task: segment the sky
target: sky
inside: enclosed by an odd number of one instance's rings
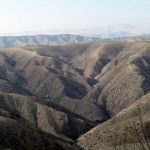
[[[17,34],[42,33],[51,32],[55,33],[55,31],[64,30],[80,29],[97,28],[104,26],[119,24],[146,24],[150,22],[150,0],[0,0],[0,35],[11,34],[9,35]]]

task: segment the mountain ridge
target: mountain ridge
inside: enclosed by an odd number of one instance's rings
[[[83,43],[91,41],[95,41],[99,40],[99,38],[91,37],[85,37],[80,35],[70,34],[59,34],[57,35],[34,35],[18,36],[0,36],[0,46],[5,47],[19,46],[34,45],[63,45],[69,43]]]

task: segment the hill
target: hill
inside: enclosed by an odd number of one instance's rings
[[[85,101],[92,101],[98,105],[103,109],[105,110],[109,117],[111,117],[117,114],[118,112],[127,107],[136,100],[150,91],[149,87],[150,87],[149,73],[150,61],[149,55],[150,53],[150,46],[149,42],[131,42],[124,44],[123,42],[121,45],[121,49],[119,44],[120,51],[114,54],[116,54],[115,58],[111,52],[107,52],[108,56],[104,54],[108,51],[101,52],[102,58],[108,59],[108,61],[104,64],[101,63],[101,57],[99,57],[99,63],[96,59],[91,62],[89,66],[85,66],[90,68],[92,63],[94,63],[94,66],[98,65],[102,67],[98,67],[100,73],[97,72],[94,76],[94,78],[97,82],[93,89],[89,91],[87,95],[82,99]],[[115,50],[112,49],[113,52],[116,52],[117,48],[115,48]],[[89,56],[93,56],[90,53]],[[110,47],[112,48],[114,44],[115,43]],[[113,56],[110,58],[108,57]]]
[[[107,150],[105,149],[111,150],[116,148],[117,149],[124,149],[126,146],[126,149],[131,150],[135,150],[140,149],[142,146],[144,150],[148,150],[150,145],[149,144],[150,136],[149,131],[150,133],[150,117],[149,119],[150,113],[150,93],[148,93],[129,106],[128,108],[124,109],[116,115],[116,116],[102,124],[96,127],[80,137],[78,140],[79,145],[85,149],[92,150],[98,150],[96,149],[103,150]]]
[[[71,123],[68,116],[64,113],[55,110],[49,107],[40,104],[36,102],[36,98],[32,97],[23,96],[15,94],[0,93],[0,144],[1,148],[5,148],[18,149],[22,150],[25,149],[32,149],[36,150],[40,149],[53,149],[70,150],[74,149],[76,150],[80,149],[80,148],[74,145],[69,138],[65,138],[65,134],[68,135],[72,132],[70,127],[69,126]],[[78,119],[72,118],[75,122],[80,124],[80,129],[74,126],[74,127],[71,128],[77,132],[82,130],[84,125],[83,121]]]

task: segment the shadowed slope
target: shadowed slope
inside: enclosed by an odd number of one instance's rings
[[[8,148],[12,150],[81,150],[81,148],[80,148],[74,144],[68,141],[63,140],[56,137],[50,134],[48,134],[46,133],[33,128],[25,125],[16,121],[13,119],[6,118],[4,117],[0,117],[0,145],[1,149],[8,149]]]
[[[87,121],[83,119],[80,119],[72,115],[67,114],[59,111],[57,111],[50,107],[40,104],[36,102],[37,100],[35,97],[23,96],[15,94],[0,93],[0,116],[3,116],[9,118],[15,119],[15,120],[23,123],[36,129],[39,129],[45,132],[50,133],[58,137],[63,137],[64,139],[68,139],[65,137],[73,138],[73,139],[77,138],[80,134],[84,133],[92,127],[93,125]],[[76,123],[76,125],[73,124]]]

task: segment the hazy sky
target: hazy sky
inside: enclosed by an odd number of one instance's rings
[[[15,33],[27,33],[37,31],[47,31],[55,29],[82,29],[105,26],[105,25],[122,24],[135,24],[146,23],[150,22],[150,0],[0,0],[0,34],[6,33],[10,34]]]

